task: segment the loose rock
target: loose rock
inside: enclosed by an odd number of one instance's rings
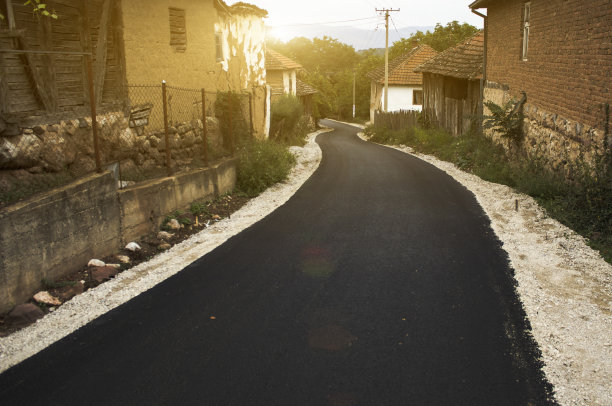
[[[168,227],[173,230],[178,230],[182,227],[181,226],[177,219],[172,219],[168,221],[167,226]]]
[[[160,231],[157,235],[158,238],[162,240],[168,240],[174,237],[174,234],[166,232],[167,231]]]
[[[62,304],[62,302],[57,298],[51,295],[48,291],[42,291],[37,293],[33,296],[33,298],[36,302],[52,306],[58,306]]]
[[[93,259],[89,261],[88,264],[89,267],[104,267],[106,264],[102,261],[97,259]]]
[[[127,256],[123,255],[117,255],[116,257],[121,263],[125,264],[129,264],[131,263],[131,259]]]
[[[126,245],[125,249],[129,251],[135,252],[141,250],[141,248],[138,244],[134,242],[130,242],[130,243]]]
[[[163,243],[158,246],[158,249],[163,251],[166,250],[170,249],[171,247],[171,245],[167,243]]]
[[[95,269],[91,272],[91,276],[94,281],[101,283],[112,278],[118,273],[118,269],[113,267],[105,266],[103,267],[99,267]]]
[[[58,294],[59,298],[63,303],[69,300],[73,297],[84,292],[84,281],[80,281],[71,286],[67,286],[61,289]]]
[[[27,303],[16,306],[8,315],[5,320],[5,323],[13,327],[28,325],[43,317],[44,315],[43,311],[38,307],[31,303]]]

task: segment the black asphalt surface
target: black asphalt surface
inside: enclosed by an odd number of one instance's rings
[[[473,195],[443,172],[414,157],[357,139],[356,128],[326,121],[337,130],[317,136],[324,155],[319,169],[283,207],[166,281],[98,319],[0,376],[0,403],[4,405],[402,405],[511,405],[546,404],[551,390],[541,373],[537,348],[526,332],[527,323],[516,293],[507,258]]]

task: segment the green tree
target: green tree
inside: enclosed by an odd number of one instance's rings
[[[27,0],[23,5],[31,5],[33,14],[38,16],[40,15],[51,18],[56,19],[58,18],[57,14],[53,11],[48,11],[46,3],[42,3],[41,0]],[[0,12],[0,19],[5,19],[5,16]]]
[[[410,37],[394,42],[389,52],[391,58],[397,57],[411,50],[415,45],[426,44],[439,52],[458,44],[475,34],[479,29],[467,23],[460,24],[458,21],[453,21],[444,26],[439,23],[437,23],[433,32],[429,31],[424,32],[418,31]]]

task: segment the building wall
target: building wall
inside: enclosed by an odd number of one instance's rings
[[[488,28],[487,87],[484,100],[520,99],[522,90],[526,92],[527,102],[525,110],[528,135],[528,149],[533,153],[543,153],[558,166],[570,156],[560,157],[560,153],[578,156],[581,151],[602,151],[604,147],[605,104],[610,102],[610,94],[612,58],[612,36],[610,26],[612,19],[612,3],[608,0],[532,0],[529,41],[527,60],[522,60],[522,23],[524,2],[516,0],[494,2],[488,9]],[[558,146],[550,149],[551,142]]]
[[[444,129],[453,135],[458,136],[470,130],[477,117],[480,94],[480,82],[476,80],[458,79],[435,74],[423,73],[424,102],[423,111],[430,123]]]
[[[416,90],[422,90],[422,86],[401,86],[389,85],[388,111],[409,110],[422,111],[422,105],[417,105],[413,104],[413,92]],[[384,108],[384,102],[385,92],[383,86],[382,93],[382,103]]]
[[[389,85],[388,111],[411,110],[418,111],[422,111],[422,105],[417,105],[413,104],[413,94],[414,90],[422,90],[422,86],[405,86]],[[371,81],[370,119],[373,123],[375,111],[384,109],[384,86]]]
[[[16,30],[24,35],[20,45],[29,51],[93,52],[93,70],[99,69],[95,59],[100,37],[99,32],[101,26],[106,26],[106,59],[104,63],[105,74],[101,89],[103,106],[123,100],[124,66],[121,43],[120,9],[118,2],[108,5],[106,24],[101,21],[104,14],[104,0],[67,0],[52,3],[52,7],[60,17],[56,19],[35,17],[32,13],[32,7],[21,0],[11,0],[13,6]],[[85,57],[72,55],[45,55],[0,53],[0,111],[5,117],[22,121],[27,118],[27,124],[42,123],[50,116],[65,118],[74,118],[88,111],[89,98],[87,90],[88,84]],[[0,22],[0,48],[17,49],[14,35],[8,29],[8,16]],[[0,11],[6,16],[5,2],[1,2]],[[31,76],[28,67],[33,67],[38,75]],[[4,132],[0,125],[0,135]]]
[[[265,97],[254,89],[265,85],[265,29],[262,17],[237,13],[230,15],[216,8],[212,0],[123,0],[122,5],[127,83],[132,84],[143,84],[160,83],[164,79],[169,85],[197,89],[204,88],[210,92],[220,92],[224,91],[247,92],[254,94],[253,109],[265,111]],[[177,50],[171,44],[170,22],[169,7],[185,10],[186,45],[184,50]],[[218,34],[221,41],[222,57],[217,61],[216,38]],[[254,127],[255,132],[261,135],[266,131],[262,122]]]

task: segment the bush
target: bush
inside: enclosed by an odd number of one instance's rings
[[[245,117],[248,117],[248,112],[243,112],[242,99],[244,95],[234,92],[219,92],[215,104],[215,113],[218,119],[221,132],[223,136],[223,145],[227,150],[231,150],[231,140],[229,135],[230,129],[230,119],[231,121],[231,130],[235,146],[249,138],[250,134],[249,125]]]
[[[237,180],[236,187],[237,191],[243,193],[249,197],[254,197],[258,195],[270,186],[278,182],[285,180],[295,163],[295,158],[290,152],[286,146],[271,140],[252,140],[242,144],[238,153]]]
[[[309,118],[303,116],[303,108],[301,103],[298,98],[292,95],[285,94],[275,101],[271,107],[271,129],[270,133],[272,138],[289,145],[303,145],[303,138],[309,131],[311,127],[309,124]]]

